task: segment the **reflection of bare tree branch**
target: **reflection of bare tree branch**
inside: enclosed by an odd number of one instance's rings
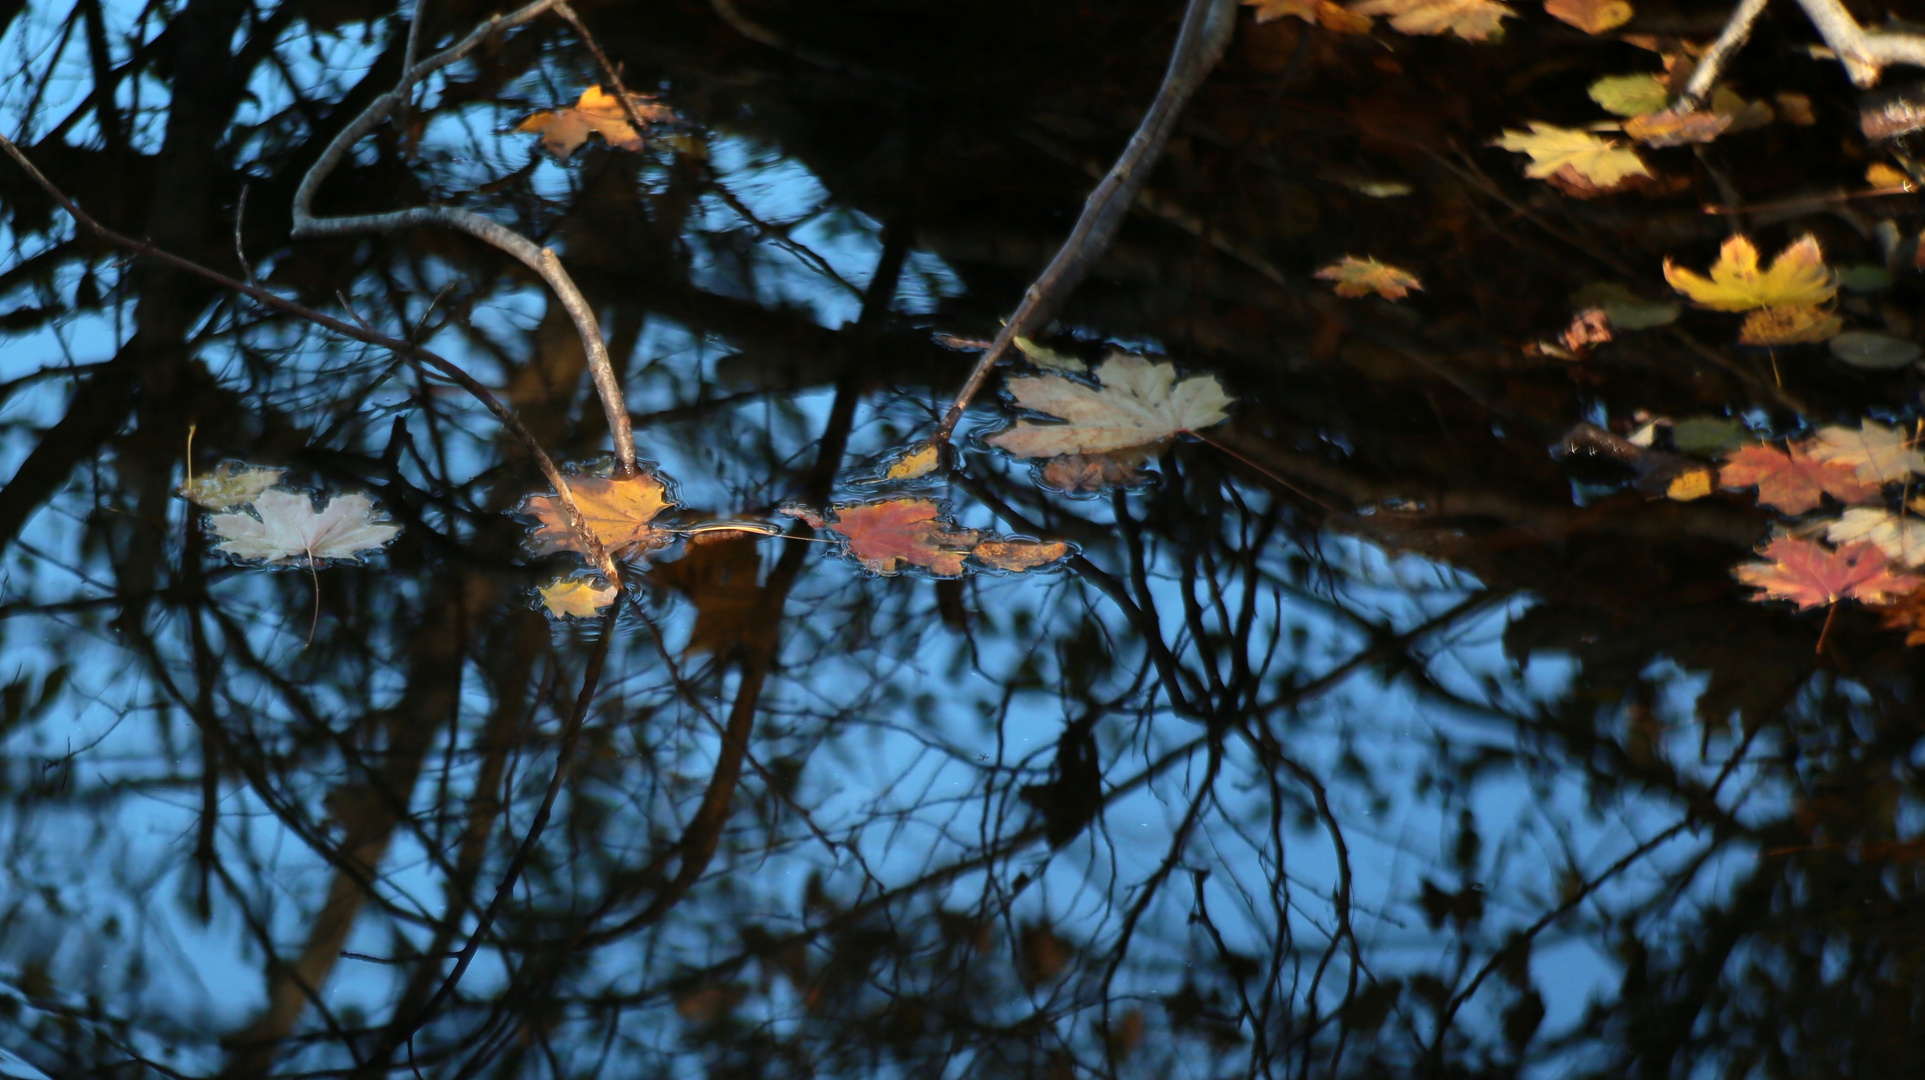
[[[354,120],[336,134],[303,179],[293,201],[293,236],[297,238],[371,232],[392,232],[430,223],[461,230],[516,258],[543,278],[562,302],[578,329],[609,427],[618,463],[624,474],[636,470],[636,455],[622,391],[592,308],[552,250],[538,246],[512,230],[472,212],[448,207],[432,206],[375,214],[315,217],[311,208],[320,186],[356,143],[407,101],[414,86],[429,75],[463,59],[496,34],[528,22],[554,7],[558,0],[538,0],[509,14],[490,18],[454,44],[404,70],[395,89],[375,99]]]
[[[279,310],[285,311],[343,336],[373,344],[431,368],[460,385],[492,412],[528,451],[556,491],[578,538],[592,561],[611,582],[620,582],[619,571],[602,547],[599,538],[587,526],[558,468],[511,410],[462,368],[419,346],[318,312],[259,286],[239,281],[153,246],[107,229],[56,188],[11,141],[0,135],[0,149],[10,156],[83,227],[105,240],[166,265],[181,269]]]

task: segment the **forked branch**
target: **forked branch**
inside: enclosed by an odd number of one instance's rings
[[[293,200],[291,233],[295,238],[372,232],[387,233],[422,225],[438,225],[462,231],[512,256],[540,275],[560,300],[577,329],[608,424],[620,472],[625,475],[636,471],[636,458],[630,421],[621,389],[594,311],[552,250],[540,246],[495,221],[469,211],[433,205],[375,214],[316,217],[311,209],[320,186],[359,141],[411,100],[413,88],[429,75],[466,57],[493,35],[525,23],[558,6],[561,0],[538,0],[513,12],[489,19],[449,47],[422,60],[406,64],[395,88],[372,101],[354,120],[336,134],[303,179]],[[411,31],[408,51],[411,57],[415,35]]]

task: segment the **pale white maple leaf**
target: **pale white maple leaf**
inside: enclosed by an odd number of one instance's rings
[[[1915,568],[1925,564],[1925,521],[1915,517],[1903,517],[1886,509],[1874,507],[1854,507],[1847,510],[1841,518],[1827,526],[1826,539],[1838,546],[1857,541],[1870,541],[1893,560]]]
[[[208,526],[222,542],[215,548],[240,562],[274,566],[310,566],[333,560],[354,560],[380,549],[400,532],[399,526],[380,520],[370,497],[361,493],[333,496],[318,513],[309,494],[271,488],[252,500],[253,513],[211,514]]]
[[[1925,455],[1912,448],[1904,431],[1888,427],[1871,420],[1864,420],[1861,429],[1831,426],[1820,429],[1807,449],[1811,456],[1822,461],[1830,461],[1852,466],[1861,480],[1889,483],[1905,480],[1914,473],[1925,474]]]
[[[1022,420],[985,438],[984,442],[1018,457],[1033,458],[1106,452],[1153,443],[1224,421],[1231,401],[1214,376],[1196,376],[1178,381],[1174,364],[1153,362],[1142,356],[1116,353],[1095,369],[1099,387],[1055,375],[1013,378],[1007,381],[1010,395],[1018,406],[1067,421],[1056,425]]]

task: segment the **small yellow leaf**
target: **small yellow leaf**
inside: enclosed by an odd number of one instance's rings
[[[615,601],[618,591],[615,587],[604,584],[598,585],[583,578],[563,578],[541,587],[538,591],[541,603],[552,618],[594,617]]]
[[[1405,298],[1412,289],[1422,290],[1422,286],[1418,278],[1406,271],[1371,258],[1362,259],[1352,256],[1346,256],[1340,260],[1318,270],[1314,276],[1319,279],[1333,281],[1335,294],[1346,297],[1361,297],[1374,292],[1392,301]]]
[[[1544,179],[1568,166],[1585,180],[1601,189],[1612,189],[1631,177],[1652,175],[1635,151],[1586,131],[1560,128],[1540,121],[1530,121],[1530,132],[1506,131],[1493,145],[1528,155],[1533,161],[1525,170],[1526,177]]]
[[[879,474],[879,481],[903,481],[921,478],[933,472],[939,467],[941,460],[940,448],[932,440],[925,440],[906,448],[890,459]]]
[[[1773,305],[1756,310],[1747,316],[1740,333],[1740,343],[1752,345],[1767,345],[1813,343],[1826,340],[1842,332],[1842,320],[1819,307],[1807,304]]]
[[[1679,474],[1671,479],[1666,490],[1666,497],[1675,501],[1690,501],[1707,496],[1714,490],[1714,473],[1708,469],[1693,469]]]
[[[1758,252],[1749,239],[1741,235],[1732,237],[1723,244],[1717,262],[1711,267],[1709,280],[1666,259],[1663,270],[1669,284],[1701,306],[1715,310],[1744,311],[1777,306],[1817,306],[1832,299],[1838,287],[1825,263],[1817,241],[1806,233],[1777,256],[1768,270],[1760,272]]]
[[[1058,351],[1023,335],[1018,335],[1013,338],[1013,342],[1028,360],[1038,367],[1080,374],[1087,373],[1087,365],[1078,358]]]

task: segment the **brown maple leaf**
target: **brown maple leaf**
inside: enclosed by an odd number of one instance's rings
[[[663,480],[648,471],[621,478],[571,477],[567,484],[584,517],[584,521],[611,557],[625,550],[647,551],[673,541],[675,533],[650,524],[661,512],[676,505]],[[526,542],[536,556],[570,551],[587,556],[569,524],[558,496],[551,493],[526,497],[517,512],[537,518],[539,525]]]
[[[1876,498],[1880,492],[1880,485],[1859,479],[1851,466],[1815,459],[1799,444],[1792,444],[1786,453],[1768,445],[1749,445],[1733,453],[1719,472],[1722,487],[1734,489],[1756,486],[1759,492],[1759,502],[1789,514],[1803,513],[1818,506],[1826,493],[1848,505]]]
[[[583,92],[575,105],[532,113],[515,126],[515,132],[541,134],[543,146],[558,158],[568,158],[585,143],[591,133],[600,134],[611,148],[633,151],[642,149],[643,139],[631,123],[619,99],[595,84]],[[666,105],[637,95],[630,95],[630,104],[644,123],[662,123],[674,121],[676,116]]]
[[[1784,599],[1793,601],[1801,610],[1830,605],[1846,598],[1874,605],[1884,604],[1925,587],[1925,578],[1892,570],[1890,560],[1874,543],[1856,542],[1833,549],[1815,541],[1781,535],[1773,538],[1760,552],[1764,561],[1742,563],[1732,570],[1738,580],[1761,591],[1753,600]]]

